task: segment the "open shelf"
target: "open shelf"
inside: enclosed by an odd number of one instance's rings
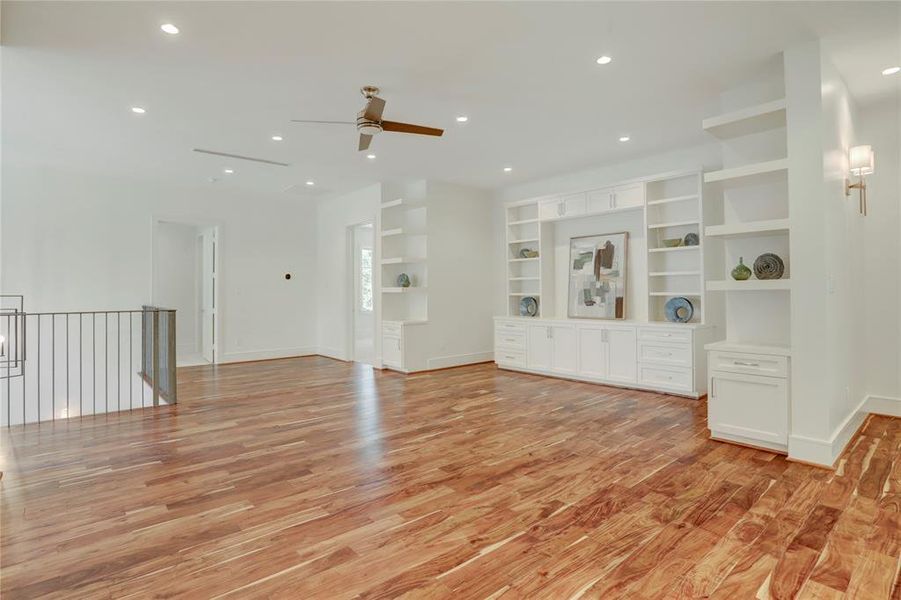
[[[538,281],[541,279],[538,277],[508,277],[509,281]]]
[[[782,98],[705,119],[702,122],[702,129],[720,138],[727,138],[741,136],[786,126],[786,100]]]
[[[540,257],[533,257],[531,258],[513,258],[507,260],[510,262],[519,262],[538,261]]]
[[[692,246],[679,246],[673,247],[651,248],[647,251],[650,253],[656,253],[679,252],[689,250],[695,250],[699,249],[700,245],[696,245]]]
[[[700,292],[671,291],[670,291],[653,291],[649,292],[649,296],[656,297],[702,297]]]
[[[385,258],[381,260],[381,264],[385,265],[394,264],[409,264],[422,263],[426,261],[426,258],[408,257],[393,257],[391,258]]]
[[[689,195],[685,195],[666,198],[659,199],[655,200],[648,200],[647,203],[648,206],[654,206],[668,204],[677,202],[692,201],[698,201],[698,194],[691,194]]]
[[[689,220],[687,221],[681,221],[664,223],[652,224],[648,224],[647,229],[658,229],[676,227],[682,227],[686,226],[699,225],[699,220]]]
[[[787,291],[791,289],[791,284],[790,279],[786,279],[766,280],[750,279],[743,281],[729,280],[707,281],[707,291],[761,291],[776,290]]]
[[[790,223],[789,219],[773,219],[775,220],[755,221],[751,222],[709,226],[705,229],[705,235],[710,236],[735,237],[741,236],[784,233],[790,231]]]
[[[533,239],[522,239],[510,240],[509,239],[508,244],[514,244],[533,243],[537,243],[540,241],[536,238],[531,238]]]
[[[530,219],[526,219],[508,222],[508,226],[515,226],[535,223],[539,223],[541,219],[535,218]]]
[[[713,350],[717,351],[784,356],[791,356],[791,347],[785,344],[766,344],[754,343],[734,342],[726,340],[710,343],[705,345],[705,350]]]
[[[381,234],[383,238],[384,237],[389,237],[393,236],[402,235],[406,233],[403,228],[395,228],[393,229],[383,230]]]
[[[540,297],[540,293],[522,292],[510,292],[508,295],[512,297]]]
[[[771,161],[768,161],[713,171],[704,174],[704,183],[722,182],[769,175],[786,171],[788,168],[788,159],[784,158]]]
[[[424,286],[409,286],[407,287],[383,287],[382,290],[383,293],[408,293],[418,291],[425,291],[427,288]]]
[[[662,271],[660,272],[649,272],[648,275],[650,277],[665,277],[694,276],[698,276],[702,273],[699,271]]]
[[[423,203],[417,201],[401,198],[399,198],[394,200],[382,203],[379,207],[383,210],[391,208],[400,206],[411,207],[418,207],[423,206]]]

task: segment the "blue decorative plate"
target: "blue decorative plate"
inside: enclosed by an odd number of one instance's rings
[[[685,323],[690,321],[693,315],[694,309],[690,301],[684,297],[673,297],[665,303],[665,316],[668,321],[676,323]]]
[[[526,316],[533,317],[537,315],[538,311],[538,302],[536,298],[532,297],[523,297],[520,302],[519,311],[521,316]]]

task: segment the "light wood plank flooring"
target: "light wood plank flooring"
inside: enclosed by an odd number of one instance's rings
[[[185,368],[179,372],[179,406],[2,431],[2,598],[27,598],[501,598],[901,598],[897,579],[901,539],[901,420],[872,416],[834,472],[794,463],[768,453],[707,440],[704,402],[500,371],[488,364],[406,377],[316,357],[225,366]]]

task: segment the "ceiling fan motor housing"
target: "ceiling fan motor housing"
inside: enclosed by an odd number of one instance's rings
[[[363,110],[358,115],[356,122],[357,129],[360,134],[370,135],[374,135],[382,132],[382,125],[377,121],[366,119],[363,115]]]

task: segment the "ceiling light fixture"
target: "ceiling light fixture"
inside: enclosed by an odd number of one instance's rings
[[[234,172],[234,170],[230,168],[227,168],[223,169],[223,172],[227,174],[233,174]]]
[[[462,115],[456,117],[456,121],[459,123],[464,123],[468,121],[468,116]]]
[[[630,141],[631,138],[628,136],[622,136],[618,138],[619,143],[620,142],[626,142]]]
[[[608,64],[612,62],[612,58],[610,56],[604,55],[599,57],[596,61],[596,63],[600,65],[604,65]]]
[[[368,154],[367,157],[367,159],[374,160],[376,157],[376,155],[374,154]]]
[[[512,167],[508,166],[506,167],[504,167],[503,170],[505,172],[510,172],[512,171]]]
[[[882,75],[888,76],[891,75],[901,72],[901,66],[893,66],[882,70]]]
[[[170,35],[175,35],[179,33],[179,28],[173,24],[169,23],[161,25],[160,29],[164,32]]]
[[[310,180],[309,180],[305,182],[307,186],[312,186],[314,185],[314,181]]]
[[[282,136],[278,135],[274,135],[270,138],[274,141],[283,141],[284,138]]]
[[[144,108],[137,106],[131,107],[131,111],[136,114],[145,114],[146,110]]]

